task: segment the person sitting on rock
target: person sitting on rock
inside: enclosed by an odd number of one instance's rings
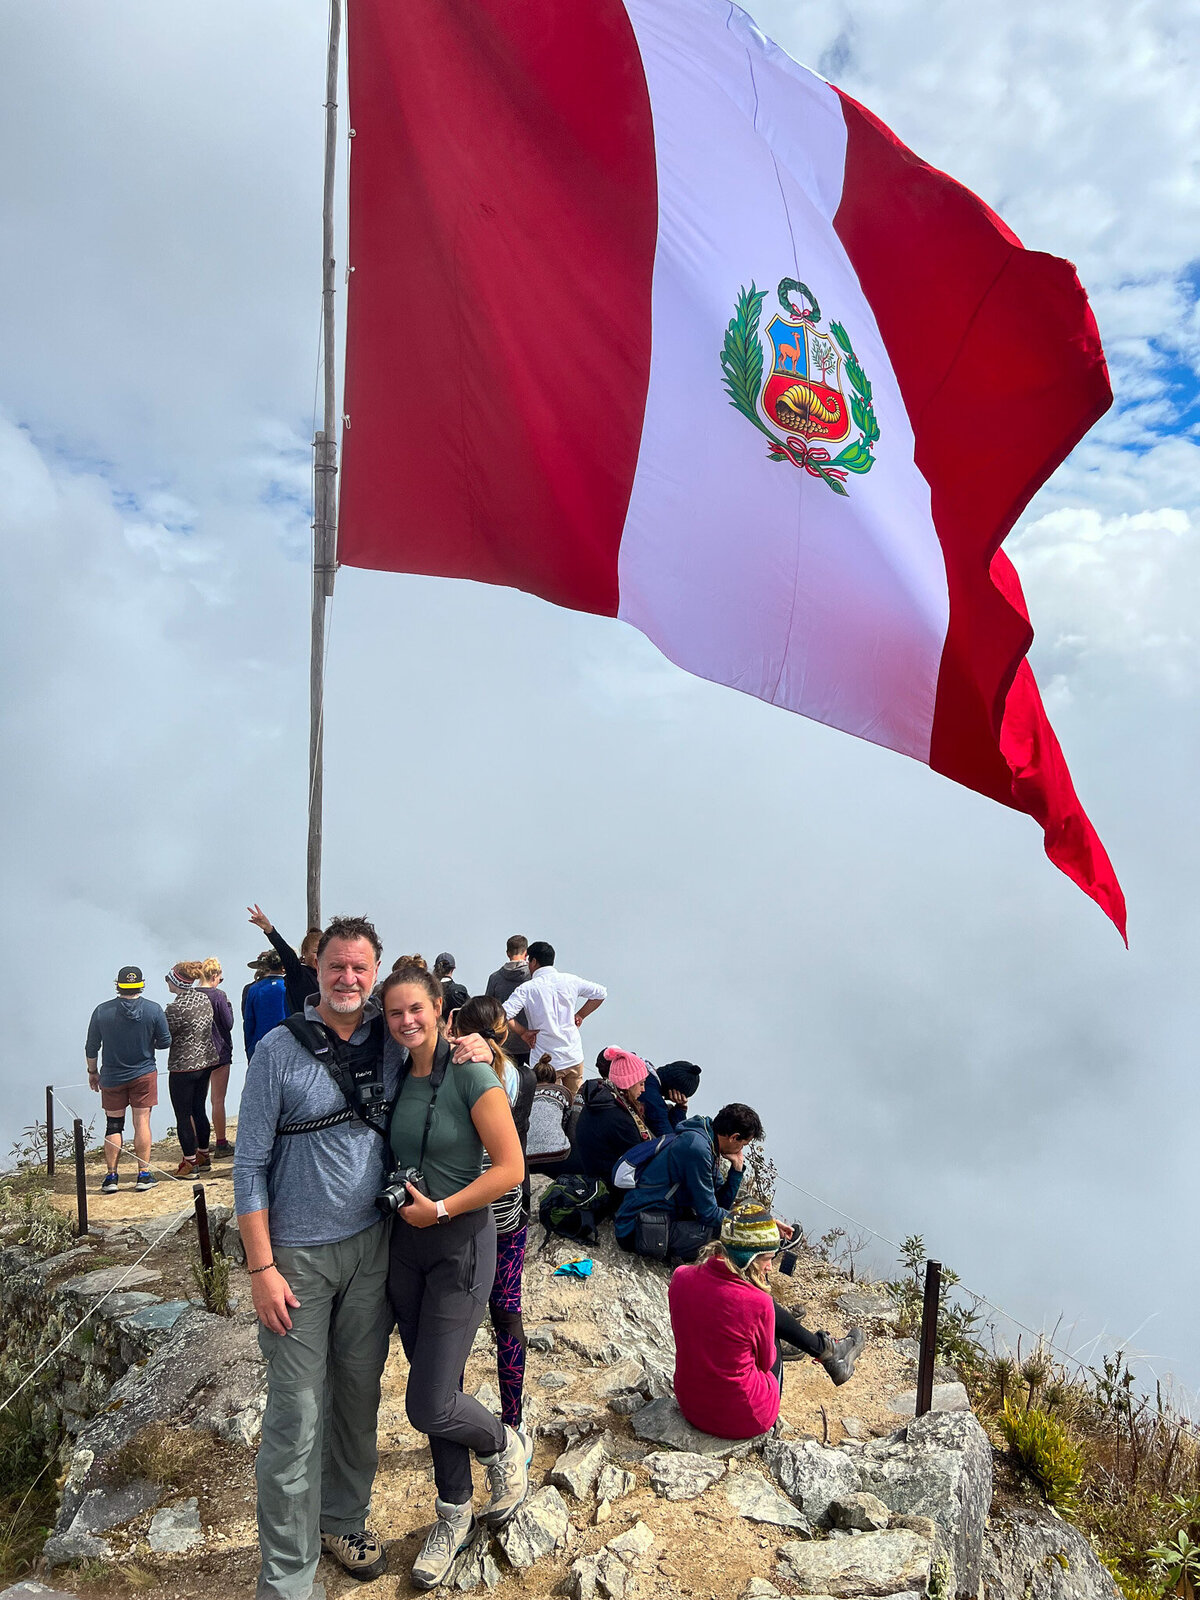
[[[543,1054],[534,1069],[537,1086],[534,1092],[526,1141],[527,1171],[553,1177],[573,1169],[572,1148],[566,1122],[572,1107],[570,1097],[559,1085],[549,1054]]]
[[[763,1127],[757,1112],[743,1103],[732,1103],[722,1108],[714,1118],[696,1117],[685,1119],[672,1139],[643,1168],[636,1186],[624,1197],[614,1223],[617,1241],[624,1249],[659,1259],[669,1256],[694,1261],[705,1244],[716,1238],[741,1185],[745,1146],[763,1137]],[[721,1158],[729,1161],[729,1171],[721,1178]]]
[[[651,1137],[672,1133],[686,1118],[689,1098],[698,1088],[700,1069],[684,1062],[673,1063],[671,1068],[655,1069],[650,1062],[645,1062],[646,1073],[638,1088],[636,1111],[648,1129]],[[610,1083],[612,1063],[618,1057],[632,1054],[610,1046],[601,1050],[596,1059],[596,1068],[600,1079]],[[664,1074],[671,1074],[670,1087]],[[680,1068],[690,1069],[686,1072],[672,1071]]]
[[[772,1427],[780,1412],[784,1358],[782,1341],[795,1346],[820,1361],[836,1385],[848,1381],[865,1338],[859,1328],[837,1342],[824,1332],[812,1333],[770,1295],[769,1272],[782,1243],[779,1225],[761,1201],[737,1203],[722,1224],[720,1240],[708,1247],[701,1264],[676,1268],[669,1287],[670,1316],[676,1345],[675,1397],[686,1420],[701,1431],[731,1440],[756,1437]]]
[[[582,1104],[574,1135],[574,1148],[585,1175],[611,1183],[614,1166],[633,1146],[674,1131],[659,1094],[653,1112],[646,1093],[649,1075],[646,1063],[637,1055],[610,1046],[601,1053],[608,1076],[586,1081],[581,1090]]]

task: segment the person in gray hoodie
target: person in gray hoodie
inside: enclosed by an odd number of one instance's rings
[[[526,936],[517,934],[510,937],[506,945],[506,962],[488,977],[485,992],[486,996],[496,1000],[502,1005],[519,985],[527,981],[530,975],[526,957],[528,946]],[[515,1063],[529,1065],[530,1048],[517,1031],[510,1029],[506,1043],[506,1053]],[[528,1026],[523,1010],[515,1019],[522,1028]]]
[[[123,1142],[126,1108],[132,1108],[138,1173],[135,1189],[145,1191],[156,1183],[150,1170],[151,1148],[151,1110],[157,1102],[156,1050],[169,1048],[172,1038],[163,1008],[144,997],[144,976],[137,966],[121,967],[116,979],[117,996],[96,1007],[89,1021],[85,1049],[90,1090],[101,1094],[101,1105],[107,1119],[104,1145],[106,1172],[100,1188],[105,1195],[118,1191],[118,1164]]]

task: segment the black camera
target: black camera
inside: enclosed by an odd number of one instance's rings
[[[352,1068],[351,1074],[354,1086],[354,1092],[359,1108],[365,1113],[387,1111],[387,1097],[386,1088],[378,1061],[371,1061],[368,1065]]]
[[[391,1181],[375,1196],[374,1203],[383,1215],[388,1216],[393,1215],[411,1203],[412,1197],[406,1186],[410,1184],[420,1193],[428,1197],[428,1190],[422,1174],[417,1168],[411,1167],[397,1171]]]
[[[782,1274],[789,1277],[795,1274],[797,1263],[797,1254],[790,1250],[786,1250],[781,1254],[780,1269]]]

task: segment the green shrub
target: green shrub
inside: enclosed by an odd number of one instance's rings
[[[1001,1425],[1010,1450],[1018,1466],[1038,1485],[1048,1502],[1055,1507],[1068,1508],[1073,1505],[1084,1474],[1084,1456],[1062,1424],[1047,1412],[1034,1408],[1022,1411],[1006,1400],[1001,1417]]]
[[[14,1239],[42,1260],[70,1249],[75,1240],[75,1224],[71,1217],[54,1206],[48,1190],[17,1179],[0,1183],[0,1223],[16,1225],[19,1230]]]

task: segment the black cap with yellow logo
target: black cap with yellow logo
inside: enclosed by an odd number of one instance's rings
[[[141,970],[135,966],[125,966],[120,969],[117,975],[116,982],[117,988],[123,991],[133,991],[142,989],[144,985],[144,978]]]

